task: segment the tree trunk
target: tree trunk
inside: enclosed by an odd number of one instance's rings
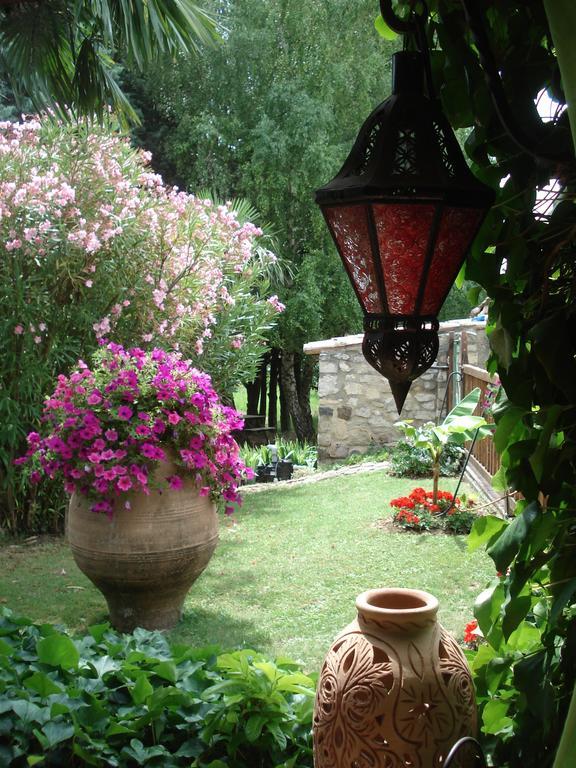
[[[259,383],[260,387],[259,396],[259,403],[258,414],[263,417],[264,424],[266,420],[267,406],[267,372],[269,356],[265,355],[261,363],[259,377]]]
[[[281,364],[283,353],[280,353],[278,364],[279,366],[279,388],[280,410],[280,430],[283,435],[287,434],[290,430],[291,426],[290,421],[290,416],[283,381],[282,379]]]
[[[433,468],[433,504],[437,504],[438,498],[438,490],[440,471],[440,459],[434,461]]]
[[[301,441],[315,442],[315,435],[312,420],[309,399],[312,380],[314,363],[309,358],[291,353],[283,352],[281,362],[281,380],[289,412],[293,422],[297,437]]]
[[[247,395],[246,415],[258,416],[258,408],[260,393],[260,380],[258,376],[254,381],[245,384]]]
[[[276,429],[277,424],[277,408],[278,386],[279,362],[279,349],[273,348],[270,355],[270,370],[269,387],[268,410],[268,427]]]

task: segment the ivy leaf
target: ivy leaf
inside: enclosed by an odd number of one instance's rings
[[[147,698],[152,695],[154,690],[147,678],[145,674],[141,674],[137,679],[135,684],[131,691],[132,698],[135,704],[138,705],[144,704]]]
[[[504,572],[517,554],[529,533],[531,527],[535,521],[541,514],[539,506],[537,502],[531,502],[522,512],[519,516],[515,518],[502,534],[487,550],[488,555],[492,558],[498,571]]]
[[[42,698],[46,698],[48,695],[63,693],[64,689],[58,685],[47,675],[41,672],[36,672],[22,682],[25,687],[38,693]]]
[[[63,722],[58,722],[52,721],[43,726],[42,731],[47,740],[48,746],[52,747],[62,742],[72,738],[74,735],[74,726]]]
[[[38,641],[37,646],[37,650],[39,661],[53,667],[60,667],[63,669],[77,669],[79,660],[79,653],[73,642],[68,636],[60,634],[53,634]]]
[[[374,25],[376,30],[381,37],[386,40],[391,41],[395,40],[399,35],[387,25],[380,13],[375,20]]]
[[[152,668],[152,672],[160,677],[165,680],[171,683],[175,683],[177,678],[176,666],[172,663],[167,661],[163,661],[158,664]]]

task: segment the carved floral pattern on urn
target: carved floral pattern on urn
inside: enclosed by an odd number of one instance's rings
[[[314,759],[316,768],[441,768],[452,745],[461,737],[475,734],[476,726],[475,698],[470,672],[460,648],[436,621],[437,600],[427,593],[413,590],[383,589],[363,593],[357,600],[358,617],[336,639],[326,657],[319,680],[314,717]]]

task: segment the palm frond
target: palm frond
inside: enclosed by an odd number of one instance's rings
[[[0,10],[0,59],[10,80],[28,94],[37,110],[51,106],[60,116],[102,114],[109,102],[121,113],[125,120],[137,121],[136,114],[113,76],[115,57],[121,56],[125,61],[141,70],[160,57],[174,57],[181,52],[188,54],[197,53],[202,46],[214,44],[219,38],[219,26],[214,17],[191,0],[49,0],[17,3],[8,10]]]

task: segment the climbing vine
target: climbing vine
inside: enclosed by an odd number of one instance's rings
[[[498,197],[467,262],[465,277],[476,282],[491,298],[488,330],[492,351],[489,369],[499,374],[506,395],[495,409],[495,441],[503,462],[498,482],[517,491],[520,496],[512,521],[489,516],[476,523],[469,542],[472,547],[484,545],[495,564],[495,577],[476,601],[475,614],[486,641],[472,659],[477,688],[482,741],[493,766],[531,768],[552,766],[567,716],[576,674],[576,239],[575,172],[567,115],[563,111],[569,67],[560,70],[544,4],[539,0],[529,3],[512,0],[485,0],[480,14],[512,114],[542,152],[566,147],[568,160],[553,163],[534,156],[511,140],[495,110],[460,0],[431,0],[427,28],[434,81],[452,127],[464,130],[466,154],[476,175],[495,189]],[[536,104],[548,103],[552,119],[543,123]],[[401,15],[413,4],[401,1],[394,7]],[[555,192],[545,191],[553,179]]]

